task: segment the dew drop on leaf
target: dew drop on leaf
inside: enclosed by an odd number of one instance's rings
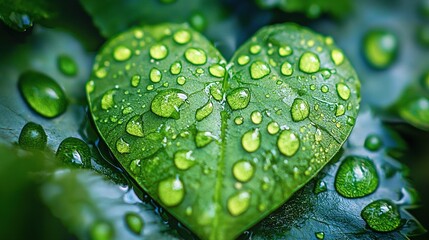
[[[250,91],[246,88],[237,88],[228,94],[226,98],[229,105],[233,110],[237,110],[246,108],[248,105],[250,101]]]
[[[331,58],[335,64],[336,66],[337,64],[337,66],[342,64],[344,60],[344,55],[342,51],[338,49],[335,49],[331,51]]]
[[[126,132],[129,134],[134,135],[132,136],[142,137],[144,136],[143,127],[141,119],[141,117],[137,115],[128,120],[128,121],[126,125]]]
[[[182,91],[177,89],[170,89],[161,92],[156,95],[153,100],[151,104],[151,108],[152,112],[161,117],[179,119],[180,117],[179,110],[180,112],[180,106],[184,103],[188,96]]]
[[[159,183],[158,188],[158,195],[161,201],[165,206],[170,207],[176,206],[182,202],[184,198],[185,194],[185,190],[182,181],[178,178],[169,178],[164,180],[163,180]]]
[[[255,54],[253,55],[260,53],[261,49],[261,46],[257,44],[253,44],[255,45],[251,45],[249,50],[251,54]]]
[[[364,144],[365,148],[370,151],[376,151],[380,149],[382,147],[383,143],[381,139],[378,135],[374,134],[369,134],[366,138]]]
[[[113,97],[116,92],[116,90],[109,90],[102,96],[101,103],[101,107],[103,110],[107,110],[114,106],[115,103]]]
[[[181,170],[186,170],[195,165],[195,159],[192,155],[193,152],[189,150],[178,150],[174,155],[174,163],[177,168]]]
[[[128,143],[122,138],[121,138],[117,140],[116,144],[116,148],[119,153],[123,154],[128,153],[130,152],[130,148],[129,143]]]
[[[182,66],[181,62],[177,61],[175,62],[170,66],[170,70],[171,74],[175,75],[180,74],[182,70]]]
[[[69,76],[76,76],[78,72],[78,68],[77,64],[72,57],[68,56],[69,55],[61,54],[63,55],[59,55],[57,59],[57,64],[59,69],[64,75]]]
[[[160,82],[162,78],[162,74],[161,71],[156,68],[152,68],[150,71],[149,76],[150,80],[154,83],[156,83]]]
[[[239,65],[241,65],[242,66],[247,64],[248,62],[249,64],[250,58],[250,57],[246,55],[241,55],[243,56],[238,57],[237,61]]]
[[[386,29],[372,29],[366,33],[363,42],[363,50],[364,56],[369,65],[375,68],[380,69],[384,69],[388,67],[395,61],[399,51],[399,41],[396,35],[390,31]]]
[[[136,74],[132,76],[131,79],[131,86],[136,87],[139,85],[141,78],[141,76]]]
[[[281,73],[286,76],[289,76],[293,74],[293,69],[292,65],[288,62],[284,62],[281,66]]]
[[[127,212],[124,217],[125,219],[126,225],[129,230],[138,235],[140,235],[142,231],[144,226],[144,222],[141,216],[136,213],[132,212]]]
[[[300,141],[298,137],[290,130],[283,130],[280,134],[277,141],[277,145],[279,149],[280,152],[286,156],[293,156],[298,150],[300,145]]]
[[[311,52],[306,52],[300,57],[299,62],[299,68],[302,72],[309,73],[314,73],[320,70],[320,62],[319,57],[315,54]]]
[[[314,192],[315,194],[319,194],[319,193],[327,191],[327,187],[326,182],[325,182],[322,180],[318,180],[315,184],[314,188]]]
[[[211,75],[215,77],[222,78],[225,76],[226,71],[224,67],[218,64],[214,64],[209,67],[209,71]]]
[[[370,228],[376,231],[381,232],[389,232],[394,230],[401,226],[401,219],[400,214],[396,205],[392,202],[388,200],[377,200],[370,203],[362,210],[361,215]]]
[[[118,46],[114,49],[113,53],[113,57],[116,61],[120,61],[120,62],[128,60],[131,57],[132,53],[130,49],[124,46]]]
[[[174,41],[179,44],[184,44],[188,43],[191,39],[191,35],[189,31],[185,30],[178,30],[173,36]]]
[[[279,47],[278,51],[279,55],[283,57],[283,56],[287,56],[292,54],[292,52],[293,52],[291,47],[287,45],[285,46],[283,46]]]
[[[185,52],[185,56],[186,60],[195,65],[202,65],[206,63],[207,59],[206,52],[205,54],[204,50],[197,48],[188,48]]]
[[[321,90],[324,94],[325,93],[329,92],[329,87],[326,85],[322,85]]]
[[[243,124],[244,118],[240,116],[239,116],[235,118],[234,121],[236,125],[239,125]]]
[[[228,210],[232,216],[237,216],[242,214],[247,211],[250,205],[250,200],[251,196],[249,192],[245,191],[243,191],[237,193],[229,198],[227,202],[227,206]]]
[[[183,76],[179,76],[176,80],[177,84],[182,85],[184,85],[186,82],[186,78]]]
[[[274,122],[270,122],[267,126],[267,130],[269,134],[274,135],[272,134],[277,134],[279,132],[280,128],[279,124],[278,123],[273,121]]]
[[[212,112],[213,110],[213,106],[212,102],[208,101],[205,105],[198,109],[197,110],[195,116],[197,121],[200,121],[204,119],[209,116]]]
[[[242,145],[243,148],[248,152],[254,152],[259,149],[261,142],[261,136],[258,128],[253,130],[250,130],[243,134],[241,141]]]
[[[91,167],[91,153],[89,148],[87,144],[81,140],[73,137],[70,137],[63,140],[60,144],[57,150],[56,155],[57,159],[58,159],[64,163],[78,167]]]
[[[151,47],[149,51],[150,55],[153,59],[160,60],[164,59],[168,54],[168,48],[163,44],[156,44],[152,46]]]
[[[253,111],[251,114],[251,121],[255,124],[260,124],[262,121],[262,116],[261,112],[257,111]]]
[[[213,98],[218,101],[221,101],[223,97],[222,91],[215,85],[211,85],[210,88],[210,93]]]
[[[309,116],[310,110],[310,108],[307,102],[307,101],[304,100],[299,98],[296,98],[292,104],[290,112],[291,112],[292,119],[296,122],[301,121],[305,119]]]
[[[28,150],[42,150],[46,147],[47,143],[47,136],[42,126],[33,122],[27,122],[29,123],[25,124],[20,133],[18,142],[21,147]]]
[[[252,63],[250,67],[250,74],[252,79],[257,80],[258,80],[270,74],[271,70],[269,66],[265,63],[261,61],[256,61]]]
[[[325,238],[325,233],[323,232],[316,232],[315,235],[317,239],[322,240]]]
[[[345,84],[343,83],[338,83],[336,86],[336,88],[337,92],[341,99],[346,100],[348,100],[350,97],[351,92],[349,87]]]
[[[213,138],[211,132],[205,131],[198,131],[195,137],[196,146],[199,148],[201,148],[206,146],[213,141]]]
[[[233,165],[233,174],[236,179],[241,182],[247,182],[253,177],[255,170],[255,169],[251,163],[245,160],[240,160]]]

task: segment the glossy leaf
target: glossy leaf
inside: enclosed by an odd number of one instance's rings
[[[203,239],[232,239],[284,203],[296,191],[315,176],[318,172],[339,150],[353,127],[359,106],[359,81],[352,67],[342,52],[332,44],[332,40],[295,25],[287,24],[263,28],[238,50],[228,65],[216,49],[202,36],[185,25],[162,25],[134,28],[110,40],[97,56],[92,76],[86,85],[91,114],[100,134],[122,166],[141,187],[170,212]],[[201,131],[214,141],[199,145]],[[280,129],[276,130],[273,123],[277,123]]]

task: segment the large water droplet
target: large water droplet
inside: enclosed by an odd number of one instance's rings
[[[265,63],[261,61],[256,61],[252,63],[250,67],[250,72],[251,78],[257,80],[262,78],[270,74],[271,70],[269,66]]]
[[[192,151],[184,150],[178,150],[174,155],[174,166],[175,164],[177,168],[181,170],[186,170],[195,165],[195,159],[192,155]]]
[[[53,79],[46,75],[42,73],[34,71],[27,71],[22,74],[19,78],[18,84],[21,93],[24,99],[31,108],[36,112],[41,115],[45,117],[51,118],[56,117],[64,113],[67,107],[67,100],[64,92],[60,86]]]
[[[118,152],[122,154],[129,153],[130,151],[130,147],[129,143],[128,143],[122,138],[121,138],[117,140],[116,144],[116,148]]]
[[[233,174],[236,179],[241,182],[247,182],[253,177],[255,170],[254,166],[249,162],[245,160],[240,160],[233,165]]]
[[[208,101],[205,105],[198,109],[197,108],[196,114],[195,116],[197,121],[200,121],[207,117],[211,114],[213,110],[213,106],[212,102]]]
[[[114,106],[115,103],[113,97],[116,92],[116,90],[108,90],[102,97],[101,102],[101,106],[103,110],[107,110]]]
[[[137,115],[136,115],[129,120],[126,125],[126,132],[134,136],[141,137],[143,137],[144,136],[143,127],[141,119],[141,116]]]
[[[151,108],[152,112],[161,117],[179,119],[180,117],[179,110],[180,112],[180,106],[184,103],[188,96],[182,91],[177,89],[170,89],[161,92],[156,95],[153,100],[151,104]]]
[[[309,116],[310,110],[310,108],[307,102],[307,101],[304,100],[299,98],[296,98],[293,103],[290,111],[293,121],[297,122],[305,119]]]
[[[56,157],[61,161],[66,164],[68,164],[79,167],[91,167],[91,153],[89,148],[87,144],[81,140],[73,137],[70,137],[63,140],[60,144],[56,153]]]
[[[283,130],[280,134],[277,141],[277,145],[281,153],[287,156],[293,156],[298,150],[300,145],[300,141],[297,135],[296,135],[290,130]]]
[[[262,114],[258,111],[253,111],[251,114],[251,121],[255,124],[260,124],[262,121]]]
[[[222,78],[225,76],[226,71],[224,67],[218,64],[214,64],[209,67],[209,71],[211,75],[215,77]]]
[[[306,52],[300,57],[299,62],[299,68],[302,72],[309,73],[314,73],[320,70],[320,62],[319,57],[315,54],[311,52]]]
[[[31,122],[27,122],[29,123],[25,124],[20,133],[18,142],[21,147],[28,150],[44,150],[47,144],[47,136],[42,126],[38,124]]]
[[[338,49],[335,49],[331,51],[331,58],[337,66],[343,63],[344,59],[344,55],[342,51]]]
[[[364,55],[366,60],[372,67],[380,69],[384,69],[388,67],[396,60],[399,50],[399,42],[397,36],[393,33],[388,30],[384,29],[373,29],[366,33],[363,42]]]
[[[349,88],[346,84],[342,83],[338,83],[336,86],[336,88],[337,92],[341,99],[346,100],[348,100],[350,97],[351,92]]]
[[[151,47],[149,51],[151,57],[157,60],[161,60],[165,58],[168,54],[168,50],[166,46],[162,44],[156,44],[152,46]]]
[[[376,151],[378,150],[382,147],[383,143],[381,139],[378,135],[374,134],[370,134],[366,137],[364,145],[365,147],[365,148],[371,151]]]
[[[279,55],[283,57],[283,56],[287,56],[291,54],[293,53],[291,52],[293,52],[291,47],[286,45],[286,46],[279,47],[278,51]]]
[[[125,217],[126,226],[127,226],[129,230],[138,235],[140,235],[143,229],[144,225],[143,219],[142,218],[139,214],[131,212],[127,212],[129,213],[126,213],[124,217]]]
[[[268,133],[270,133],[272,135],[277,134],[279,132],[280,128],[279,124],[276,122],[271,122],[267,125],[267,129]]]
[[[76,76],[78,71],[78,67],[76,61],[75,63],[74,59],[67,55],[63,54],[61,55],[59,55],[57,59],[57,64],[59,69],[64,75],[69,76]]]
[[[381,232],[389,232],[394,230],[401,226],[401,219],[400,214],[396,205],[388,200],[377,200],[367,205],[362,211],[361,215],[370,228],[376,231]]]
[[[253,129],[255,130],[250,130],[243,134],[241,141],[242,143],[242,147],[248,152],[254,152],[259,149],[261,142],[261,137],[259,129]]]
[[[182,67],[181,62],[177,61],[175,62],[170,66],[170,70],[171,74],[176,75],[181,73]]]
[[[185,189],[182,182],[179,178],[169,178],[160,182],[158,186],[158,195],[162,203],[167,207],[171,207],[179,205],[183,200],[185,195]]]
[[[248,105],[250,101],[250,91],[246,88],[236,88],[228,94],[226,98],[229,105],[233,110],[237,110],[246,108]]]
[[[237,216],[242,214],[247,211],[250,205],[250,201],[251,197],[250,193],[246,191],[242,191],[233,195],[229,198],[227,202],[227,206],[228,210],[232,216]]]
[[[207,57],[205,51],[201,49],[197,48],[188,48],[185,52],[185,56],[186,60],[195,65],[202,65],[206,63],[207,59]]]
[[[117,46],[114,50],[113,52],[113,56],[116,61],[125,61],[129,59],[131,57],[132,53],[130,49],[124,46]]]
[[[335,186],[338,193],[345,197],[350,198],[356,198],[365,196],[370,194],[374,192],[378,186],[378,175],[375,167],[373,163],[368,159],[362,157],[354,156],[349,156],[343,161],[338,170],[335,179]]]
[[[207,145],[213,141],[213,137],[211,133],[212,132],[204,131],[198,131],[195,137],[196,146],[199,148],[205,147]]]
[[[174,41],[179,44],[184,44],[188,43],[191,39],[191,35],[189,31],[187,30],[178,30],[173,36]]]
[[[161,81],[162,77],[162,75],[161,71],[156,68],[152,68],[149,75],[150,79],[153,83],[157,83]]]
[[[239,58],[238,56],[237,63],[242,66],[247,64],[248,62],[249,64],[250,58],[250,57],[246,55],[241,55]]]
[[[91,225],[90,232],[90,239],[93,240],[112,240],[114,236],[114,230],[112,226],[107,222],[103,221],[96,221]]]
[[[284,62],[281,66],[281,73],[286,76],[289,76],[293,74],[293,69],[292,65],[288,62]]]

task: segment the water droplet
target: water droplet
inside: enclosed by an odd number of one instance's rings
[[[132,53],[130,49],[124,46],[117,46],[114,50],[113,52],[113,56],[116,61],[125,61],[129,59],[131,57]]]
[[[279,124],[276,122],[270,122],[267,126],[267,131],[271,134],[273,135],[278,133],[280,129]]]
[[[128,153],[130,152],[130,148],[129,143],[128,143],[122,138],[121,138],[117,140],[116,144],[116,148],[119,153],[123,154]]]
[[[247,211],[250,205],[250,200],[251,196],[249,192],[245,191],[243,191],[235,194],[230,197],[227,202],[227,206],[228,210],[232,216],[237,216],[242,214]]]
[[[174,41],[179,44],[184,44],[188,43],[191,39],[191,35],[189,31],[187,30],[178,30],[173,36]]]
[[[189,22],[194,29],[200,32],[204,31],[204,30],[207,26],[207,20],[205,16],[202,13],[198,12],[194,12],[191,16],[189,20]]]
[[[370,203],[362,210],[361,215],[370,228],[376,231],[381,232],[389,232],[395,230],[401,226],[401,219],[400,214],[396,205],[392,202],[388,200],[377,200]]]
[[[253,111],[251,114],[251,119],[254,124],[260,124],[262,121],[262,114],[258,111]]]
[[[293,53],[291,52],[293,52],[291,47],[286,45],[286,46],[279,47],[278,51],[279,55],[283,57],[283,56],[287,56],[291,54]]]
[[[310,110],[310,108],[307,102],[307,101],[304,100],[299,98],[296,98],[293,103],[290,111],[293,121],[297,122],[305,119],[309,116]]]
[[[318,180],[315,185],[314,188],[314,192],[315,194],[319,194],[319,193],[327,191],[327,186],[325,182],[321,180]]]
[[[299,68],[302,72],[309,73],[314,73],[320,70],[320,62],[319,57],[315,54],[311,52],[306,52],[300,57],[299,62]]]
[[[351,92],[349,88],[346,84],[342,83],[338,83],[336,86],[337,92],[340,97],[344,100],[348,100],[350,97]]]
[[[140,75],[136,75],[138,74],[134,75],[133,75],[131,79],[131,86],[136,87],[139,85],[141,79]]]
[[[370,134],[366,137],[364,145],[365,147],[365,148],[371,151],[375,151],[379,150],[382,146],[383,144],[382,140],[378,135],[374,134]]]
[[[137,116],[132,117],[127,123],[126,126],[126,132],[134,136],[141,137],[143,137],[144,136],[142,123],[141,121],[141,117],[137,115]]]
[[[289,76],[293,74],[293,69],[292,65],[288,62],[284,62],[281,66],[281,73],[286,76]]]
[[[197,48],[188,48],[185,52],[185,56],[186,60],[195,65],[202,65],[206,63],[207,59],[206,52],[205,54],[204,50]]]
[[[184,85],[186,82],[186,78],[182,76],[178,76],[176,80],[177,84],[182,85]]]
[[[95,71],[95,76],[100,79],[102,79],[107,76],[107,72],[106,68],[100,68]]]
[[[399,42],[397,36],[393,33],[388,30],[384,29],[373,29],[366,33],[363,42],[363,48],[364,56],[367,62],[373,67],[379,69],[384,69],[388,67],[396,60],[399,50]]]
[[[168,54],[168,50],[166,46],[162,44],[156,44],[151,46],[149,51],[150,55],[153,59],[160,60],[164,59]]]
[[[56,158],[63,162],[63,163],[68,164],[79,167],[91,167],[91,153],[89,148],[87,144],[81,140],[73,137],[70,137],[63,140],[60,144],[57,150],[56,154]]]
[[[156,68],[152,68],[150,72],[150,80],[155,83],[157,83],[161,81],[162,77],[162,73]]]
[[[149,91],[152,91],[154,89],[154,85],[152,84],[149,85],[145,88]]]
[[[127,226],[129,230],[138,235],[140,235],[143,229],[144,225],[144,223],[142,217],[136,213],[130,212],[129,212],[125,214],[125,221]]]
[[[250,101],[250,91],[246,88],[237,88],[228,94],[226,98],[229,105],[233,110],[237,110],[246,108],[248,105]]]
[[[245,160],[240,160],[233,165],[233,174],[236,179],[241,182],[247,182],[253,177],[255,170],[254,166],[249,162]]]
[[[298,150],[300,145],[300,141],[298,137],[290,130],[283,130],[280,134],[277,141],[277,145],[281,153],[285,155],[286,156],[293,156]]]
[[[6,16],[2,17],[2,21],[8,25],[10,27],[18,31],[25,32],[25,31],[33,26],[33,20],[29,15],[12,11],[11,11],[9,15],[4,15]]]
[[[211,114],[213,110],[213,106],[212,102],[208,101],[205,105],[198,109],[197,108],[196,114],[195,116],[197,121],[200,121],[207,117]]]
[[[323,140],[322,133],[320,129],[318,127],[316,130],[315,137],[315,141],[319,142]]]
[[[251,48],[249,49],[250,53],[255,55],[256,54],[260,53],[261,49],[261,46],[256,44],[253,45],[249,47]]]
[[[198,131],[195,137],[196,146],[199,148],[205,147],[206,146],[213,141],[213,138],[211,133],[207,131]]]
[[[171,74],[176,75],[181,73],[182,67],[181,62],[177,61],[175,62],[170,66],[170,70]]]
[[[59,55],[57,59],[57,64],[59,69],[64,75],[69,76],[76,76],[78,72],[78,68],[77,64],[72,57],[68,56],[69,55],[61,54],[63,55]]]
[[[337,66],[343,63],[344,59],[344,55],[342,51],[338,49],[335,49],[331,51],[331,57],[334,62]]]
[[[341,116],[345,114],[345,106],[341,104],[340,104],[336,106],[336,111],[335,115],[338,117],[339,116]]]
[[[112,226],[107,222],[101,221],[96,221],[91,225],[90,232],[90,239],[95,240],[112,240],[114,236],[114,230]]]
[[[162,203],[167,207],[173,207],[178,205],[183,201],[185,194],[185,190],[182,181],[178,178],[169,178],[160,182],[158,186],[158,195]]]
[[[151,104],[151,108],[152,112],[161,117],[179,119],[180,117],[179,111],[181,106],[185,101],[187,99],[187,95],[183,91],[176,89],[171,89],[160,92],[156,95],[153,100]]]
[[[260,134],[259,129],[252,129],[254,130],[250,130],[243,134],[241,141],[242,143],[242,147],[248,152],[254,152],[259,149],[261,142],[261,138]]]
[[[370,194],[374,192],[378,185],[378,177],[376,169],[373,163],[369,160],[362,157],[354,156],[349,156],[343,161],[338,170],[335,179],[335,186],[338,193],[343,196],[349,198],[356,198],[365,196]]]
[[[101,100],[101,106],[103,110],[107,110],[114,106],[114,101],[113,97],[116,92],[116,90],[108,90],[103,96]]]
[[[31,122],[27,122],[29,123],[25,124],[20,133],[18,142],[21,147],[28,150],[44,150],[47,144],[47,136],[42,126],[38,124]]]
[[[258,80],[270,74],[271,71],[269,66],[265,63],[261,61],[256,61],[252,63],[250,67],[250,72],[252,79]]]
[[[86,88],[86,90],[88,94],[92,93],[95,89],[94,81],[92,80],[90,81],[88,81],[85,86]]]
[[[223,96],[222,91],[215,85],[211,85],[210,88],[210,93],[215,100],[220,101],[222,100]]]
[[[347,116],[347,118],[346,123],[351,126],[353,126],[355,123],[355,118],[351,117],[352,116]]]
[[[322,85],[321,90],[323,93],[327,93],[329,91],[329,87],[326,85]]]
[[[244,118],[240,116],[239,116],[235,118],[234,121],[236,125],[240,125],[244,123],[243,122]]]
[[[195,159],[192,155],[193,152],[192,151],[184,150],[178,150],[174,155],[174,162],[176,167],[181,170],[186,170],[195,165]]]
[[[211,75],[215,77],[222,78],[225,76],[226,71],[224,67],[218,64],[214,64],[209,67],[209,71]]]
[[[64,92],[57,82],[48,76],[42,73],[34,71],[27,71],[22,74],[19,78],[18,83],[19,89],[24,99],[29,106],[36,112],[42,116],[49,118],[56,117],[64,113],[67,107],[68,103]]]
[[[250,57],[246,55],[241,55],[239,58],[238,56],[237,63],[242,66],[247,64],[248,62],[249,64],[250,58]]]
[[[316,232],[315,235],[317,239],[322,240],[324,239],[325,235],[325,233],[323,232]]]
[[[129,166],[130,171],[135,175],[141,174],[140,173],[141,165],[141,161],[140,159],[136,159],[132,161],[131,162]]]

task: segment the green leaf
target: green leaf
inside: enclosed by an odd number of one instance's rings
[[[96,58],[93,74],[87,84],[87,91],[91,113],[98,131],[122,166],[144,190],[198,236],[205,239],[232,239],[270,213],[290,198],[292,194],[314,177],[319,171],[339,150],[353,127],[359,106],[359,81],[351,65],[339,49],[332,44],[332,40],[295,25],[287,24],[268,27],[261,30],[238,50],[229,64],[205,38],[185,25],[165,25],[134,28],[110,40]]]
[[[253,239],[314,239],[318,233],[328,239],[347,239],[351,238],[370,239],[404,239],[424,233],[424,229],[416,219],[405,210],[415,208],[419,203],[415,190],[408,180],[408,169],[396,159],[398,154],[403,155],[405,149],[403,141],[393,132],[382,124],[380,120],[368,110],[360,113],[356,125],[342,151],[337,156],[335,161],[327,165],[318,176],[298,192],[285,204],[279,209],[250,230]],[[335,186],[335,179],[340,165],[350,156],[356,156],[368,158],[375,166],[379,180],[379,184],[376,190],[369,195],[358,198],[345,198],[338,193]],[[385,233],[374,231],[368,228],[361,216],[361,212],[369,203],[382,199],[390,199],[400,208],[401,226],[393,231]],[[389,224],[385,221],[384,225]]]
[[[328,13],[336,17],[343,17],[347,15],[350,11],[352,7],[352,2],[349,0],[334,1],[334,0],[329,1],[309,0],[255,0],[258,5],[263,8],[273,8],[277,7],[285,12],[292,13],[298,12],[301,13],[305,13],[308,17],[313,18],[317,18],[324,13]]]

